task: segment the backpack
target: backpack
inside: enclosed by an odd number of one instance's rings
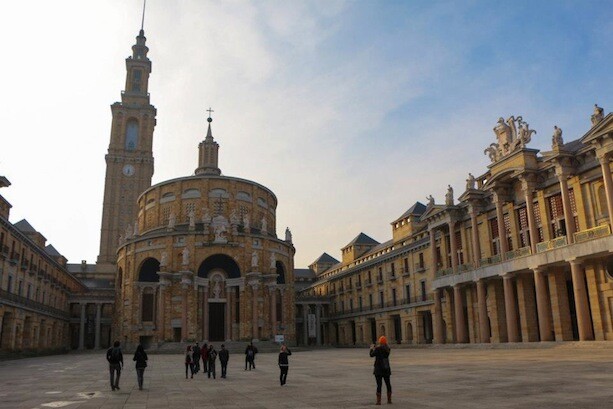
[[[253,349],[249,349],[247,353],[247,355],[249,358],[253,358],[254,357],[254,353]]]
[[[120,350],[119,348],[114,347],[112,348],[111,348],[109,356],[109,362],[113,364],[117,364],[120,363],[121,359],[121,355]]]

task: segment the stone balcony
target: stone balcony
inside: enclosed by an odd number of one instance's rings
[[[537,243],[537,254],[531,254],[530,248],[522,248],[509,253],[506,260],[502,260],[497,256],[482,260],[480,267],[467,271],[460,271],[456,273],[446,270],[440,272],[432,283],[432,288],[434,289],[474,282],[484,278],[501,276],[507,273],[526,271],[539,267],[567,262],[568,260],[584,258],[592,256],[609,254],[613,252],[613,237],[610,233],[609,225],[605,225],[574,233],[575,243],[568,245],[566,235],[549,241]]]

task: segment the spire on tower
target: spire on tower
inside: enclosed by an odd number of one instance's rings
[[[221,171],[218,167],[218,156],[219,144],[215,142],[212,135],[211,126],[212,119],[211,114],[213,111],[210,107],[207,111],[209,115],[207,119],[208,127],[206,138],[199,145],[199,165],[195,172],[196,175],[220,175]]]
[[[144,33],[144,20],[145,16],[146,0],[144,0],[143,7],[142,17],[141,26],[141,33],[145,34]]]

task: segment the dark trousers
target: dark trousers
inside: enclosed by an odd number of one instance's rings
[[[145,368],[136,368],[137,378],[139,389],[143,390],[142,389],[143,385],[144,375]]]
[[[118,386],[121,372],[121,365],[119,364],[109,364],[110,380],[110,382],[112,390],[118,389],[120,387]]]
[[[387,376],[381,376],[375,375],[377,386],[377,393],[380,394],[382,389],[382,380],[384,380],[385,381],[387,393],[390,394],[392,393],[392,389],[389,375]]]
[[[221,367],[221,376],[222,378],[226,378],[227,366],[227,361],[220,361]]]
[[[186,380],[188,376],[188,368],[191,372],[191,376],[193,379],[194,369],[194,364],[192,363],[185,363],[185,368]]]
[[[216,377],[216,372],[215,363],[214,361],[208,363],[208,378],[210,378],[212,373],[212,376],[214,380]]]
[[[203,366],[203,373],[208,373],[208,357],[202,356]]]
[[[287,376],[289,367],[287,366],[280,366],[280,384],[283,385],[286,383]]]
[[[200,371],[200,355],[194,355],[194,372],[197,373]]]
[[[247,356],[246,355],[245,366],[245,370],[246,370],[248,366],[250,371],[252,368],[255,369],[254,357],[250,358]]]

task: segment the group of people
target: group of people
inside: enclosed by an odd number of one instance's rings
[[[185,372],[186,380],[188,377],[188,369],[191,374],[191,378],[200,371],[200,359],[202,359],[203,365],[203,372],[207,374],[208,378],[216,379],[216,361],[218,357],[221,365],[221,378],[226,378],[227,366],[229,359],[229,352],[223,343],[219,352],[215,349],[213,344],[209,345],[205,343],[201,349],[198,342],[194,345],[188,345],[186,349],[185,358]]]
[[[204,344],[202,348],[197,344],[187,346],[185,356],[185,371],[187,380],[189,370],[192,376],[200,371],[200,358],[203,362],[203,371],[210,377],[216,378],[215,365],[218,356],[221,364],[221,378],[226,378],[227,366],[229,359],[229,352],[223,343],[219,352],[216,351],[213,345]],[[376,344],[371,345],[369,353],[371,357],[375,357],[373,373],[375,377],[377,386],[376,395],[376,405],[381,405],[382,385],[385,381],[387,394],[387,403],[392,404],[392,389],[390,380],[391,370],[389,361],[390,349],[385,336],[381,336]],[[121,371],[123,367],[123,358],[119,341],[115,341],[113,346],[107,350],[106,358],[109,364],[110,380],[112,391],[119,390],[119,382]],[[139,344],[133,357],[136,369],[139,390],[143,390],[143,380],[148,358],[143,346]],[[288,357],[293,353],[283,344],[280,349],[278,360],[278,365],[280,369],[280,385],[285,386],[289,367]],[[245,351],[245,370],[255,369],[255,357],[258,351],[256,346],[249,342]]]

